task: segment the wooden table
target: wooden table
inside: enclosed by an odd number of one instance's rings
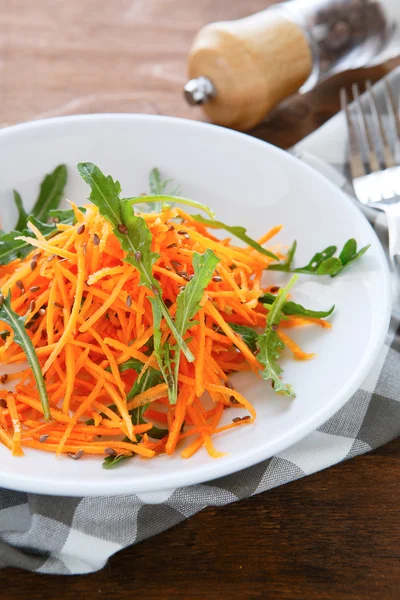
[[[384,448],[285,486],[224,508],[207,509],[156,538],[145,541],[114,556],[104,570],[95,575],[66,577],[40,576],[12,569],[0,571],[1,595],[8,600],[74,598],[123,600],[142,596],[149,599],[210,599],[240,598],[249,599],[348,600],[365,599],[393,600],[400,595],[400,517],[399,504],[400,472],[400,443],[399,439]],[[83,112],[140,112],[182,116],[202,120],[201,110],[187,107],[182,98],[182,87],[185,81],[185,60],[190,43],[197,30],[207,22],[237,18],[262,9],[268,4],[268,0],[199,0],[68,0],[3,0],[0,4],[0,126],[35,118]],[[338,110],[338,92],[341,85],[364,80],[366,72],[358,72],[339,77],[304,97],[296,99],[251,133],[286,149],[322,124]],[[374,81],[385,73],[384,67],[367,72]]]

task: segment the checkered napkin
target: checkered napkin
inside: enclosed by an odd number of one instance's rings
[[[289,482],[385,444],[400,435],[400,375],[399,364],[400,342],[400,314],[395,310],[383,351],[367,379],[346,405],[325,424],[300,442],[270,459],[240,472],[203,484],[170,491],[113,497],[81,498],[41,496],[0,489],[0,566],[15,566],[43,573],[62,574],[81,574],[99,570],[105,565],[109,557],[121,549],[161,532],[210,505],[224,505]],[[296,147],[293,152],[332,179],[345,190],[347,183],[344,175],[346,130],[343,115],[338,115],[319,130]],[[388,246],[385,225],[377,221],[374,213],[370,218],[384,246]],[[396,90],[400,90],[400,69],[389,76]]]

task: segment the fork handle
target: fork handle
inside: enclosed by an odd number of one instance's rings
[[[395,204],[384,206],[383,209],[386,214],[388,223],[389,241],[389,252],[391,263],[395,273],[400,281],[400,202]]]

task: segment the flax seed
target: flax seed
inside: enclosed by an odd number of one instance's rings
[[[119,232],[125,235],[128,234],[129,231],[126,225],[122,224],[118,224],[118,228],[117,226]]]
[[[6,373],[2,375],[0,379],[1,383],[3,383],[3,384],[7,382],[8,378],[8,373],[7,375]]]
[[[16,283],[16,286],[23,294],[24,290],[24,285],[22,281],[20,280],[19,279]]]
[[[77,230],[77,234],[80,235],[84,233],[86,226],[85,228],[85,224],[81,224],[78,228]]]
[[[105,454],[106,454],[110,456],[116,456],[117,452],[112,448],[110,447],[108,447],[104,449]]]
[[[30,264],[30,267],[33,272],[35,270],[37,266],[37,262],[36,260],[32,260]]]
[[[70,453],[68,453],[68,456],[74,460],[79,460],[84,454],[84,450],[81,449],[77,451],[76,454]]]
[[[37,286],[33,286],[30,288],[30,292],[34,293],[40,290],[40,286],[39,286],[35,285]]]
[[[126,306],[129,308],[131,308],[132,304],[132,298],[129,294],[126,299]]]
[[[94,233],[96,234],[93,234],[93,243],[96,247],[97,246],[100,244],[100,239],[98,235],[98,234]]]
[[[42,443],[46,442],[48,440],[49,436],[49,434],[44,434],[39,437],[39,442]]]

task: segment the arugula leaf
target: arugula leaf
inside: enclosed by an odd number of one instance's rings
[[[353,238],[352,238],[347,241],[342,250],[339,256],[339,258],[344,266],[346,264],[349,262],[354,258],[357,253],[357,244],[355,239]]]
[[[292,264],[297,247],[297,242],[295,239],[294,241],[288,252],[286,260],[278,264],[273,264],[268,267],[269,270],[281,271],[286,272],[290,272]]]
[[[161,195],[166,194],[169,184],[172,183],[172,180],[162,180],[159,169],[154,167],[149,174],[149,187],[151,195],[157,196]],[[179,195],[179,186],[175,186],[175,187],[169,194],[173,196]]]
[[[67,179],[67,166],[62,164],[57,166],[54,171],[46,176],[41,184],[39,196],[32,210],[31,214],[35,217],[43,221],[48,219],[50,209],[57,209],[63,194]]]
[[[329,246],[322,251],[315,254],[307,265],[303,267],[298,268],[293,271],[303,273],[315,273],[324,268],[323,266],[325,261],[330,259],[336,253],[337,247],[335,246]]]
[[[32,216],[29,216],[29,222],[31,222],[47,239],[51,238],[54,234],[58,233],[57,225],[54,223],[45,223],[39,220]],[[31,237],[34,235],[31,231]],[[60,223],[63,221],[59,221]]]
[[[203,297],[206,288],[211,280],[219,260],[211,250],[207,249],[202,255],[194,251],[192,261],[194,272],[194,276],[184,288],[180,292],[177,297],[177,305],[175,319],[175,323],[179,333],[183,337],[192,324],[191,321],[196,313],[201,309],[200,303]],[[177,390],[180,359],[179,348],[175,347],[174,368],[174,377],[175,387]]]
[[[8,233],[3,233],[0,237],[0,265],[8,264],[10,262],[18,258],[23,258],[29,254],[32,250],[32,246],[28,242],[18,239],[19,236],[30,237],[34,238],[35,236],[31,230],[27,228],[21,231],[16,231],[14,230]],[[29,219],[47,239],[57,232],[56,226],[43,223],[32,217],[29,217]]]
[[[162,181],[159,170],[157,168],[153,168],[149,174],[149,186],[151,195],[162,195],[166,188],[169,181]]]
[[[43,221],[47,219],[52,208],[55,209],[57,208],[61,199],[67,179],[67,169],[65,165],[59,165],[54,171],[45,177],[41,184],[39,196],[33,208],[31,213],[27,213],[24,208],[21,196],[16,190],[13,190],[13,198],[18,211],[19,217],[15,227],[16,231],[21,232],[25,229],[29,220],[33,217]]]
[[[339,258],[343,266],[343,268],[347,266],[362,257],[366,253],[370,246],[370,244],[363,247],[357,253],[357,244],[355,239],[352,238],[347,241],[342,250],[339,256]]]
[[[152,277],[152,267],[155,262],[159,258],[159,254],[151,252],[151,248],[152,238],[151,233],[144,219],[135,215],[131,206],[125,202],[121,202],[121,222],[127,229],[127,233],[122,233],[118,230],[118,236],[122,247],[128,254],[125,260],[139,270],[142,278],[142,283],[151,289],[152,286],[157,285],[157,281]],[[136,252],[140,252],[140,256],[139,261],[136,256]]]
[[[25,328],[25,319],[14,312],[11,306],[11,291],[7,297],[0,296],[0,320],[11,326],[14,333],[14,340],[21,348],[25,354],[29,365],[34,375],[42,404],[44,417],[46,421],[50,421],[51,418],[47,393],[43,376],[39,362],[34,348]]]
[[[264,248],[254,240],[248,236],[245,228],[241,226],[229,226],[219,221],[212,219],[207,219],[199,215],[191,215],[193,219],[202,224],[214,228],[219,229],[223,229],[227,231],[250,246],[255,249],[262,254],[271,258],[278,260],[277,256]]]
[[[285,288],[280,289],[268,313],[266,327],[264,333],[258,337],[257,342],[258,351],[257,358],[264,367],[262,374],[263,380],[270,381],[275,391],[294,398],[295,394],[291,386],[283,384],[279,376],[282,372],[282,369],[278,363],[279,358],[284,346],[277,333],[276,328],[282,317],[282,311],[287,295],[297,279],[295,274],[291,279]]]
[[[357,244],[355,239],[352,238],[347,241],[338,257],[333,257],[337,250],[337,246],[329,246],[322,251],[315,254],[307,265],[299,268],[293,269],[291,267],[297,245],[295,241],[289,251],[286,262],[270,265],[267,270],[282,271],[300,273],[320,275],[330,275],[332,278],[342,272],[345,267],[362,257],[371,245],[364,246],[361,250],[357,252]]]
[[[220,261],[211,249],[207,249],[202,255],[194,251],[192,260],[194,271],[194,276],[184,288],[180,292],[177,297],[177,306],[175,320],[178,330],[182,335],[186,332],[190,325],[190,321],[193,317],[200,309],[200,304],[206,288],[210,282],[214,273],[216,267]]]
[[[27,237],[33,237],[31,230],[23,230],[22,232],[18,231],[12,231],[8,233],[5,233],[0,236],[0,265],[5,265],[18,258],[22,258],[31,252],[32,246],[26,242],[16,239],[18,236],[23,235]]]
[[[52,220],[56,219],[56,222],[71,225],[73,225],[77,223],[74,211],[71,209],[51,209],[49,212],[48,217]],[[79,210],[85,213],[86,209],[83,207],[79,207]]]
[[[114,229],[114,233],[119,240],[123,249],[127,252],[125,261],[133,265],[140,273],[140,285],[144,285],[153,291],[156,301],[152,303],[153,309],[157,305],[160,310],[177,342],[180,346],[189,362],[193,362],[194,357],[176,328],[168,310],[162,298],[162,291],[157,281],[152,275],[152,266],[159,256],[151,251],[151,234],[144,219],[135,215],[131,203],[125,200],[120,200],[119,196],[121,189],[119,182],[115,182],[110,176],[106,177],[94,163],[78,163],[78,170],[84,180],[88,183],[91,188],[90,200],[98,207],[100,212],[112,225]]]
[[[240,335],[243,341],[249,348],[254,354],[257,350],[257,341],[259,337],[257,331],[247,326],[229,322],[228,324],[231,328],[235,332]]]
[[[108,456],[103,460],[102,467],[107,470],[115,467],[120,462],[126,459],[129,459],[133,457],[133,454],[126,455],[124,454],[118,454],[114,456]]]
[[[173,404],[176,402],[177,392],[177,385],[173,375],[171,363],[170,351],[171,349],[168,343],[162,344],[161,321],[161,316],[162,318],[160,307],[155,298],[149,298],[152,305],[154,334],[153,333],[154,349],[154,354],[164,379],[168,387],[168,395],[170,403]],[[178,357],[179,355],[179,349],[178,351]]]
[[[119,196],[121,189],[120,183],[113,180],[111,176],[105,176],[95,164],[89,163],[78,163],[77,168],[81,176],[91,189],[91,193],[89,199],[98,207],[101,214],[116,228],[121,222],[121,214]]]
[[[304,308],[303,306],[292,301],[287,301],[283,304],[282,311],[283,315],[294,315],[317,318],[325,318],[331,315],[335,308],[334,304],[328,311],[316,311]],[[273,304],[276,298],[275,294],[267,293],[262,296],[259,299],[260,302],[266,304]]]
[[[304,273],[313,273],[319,275],[330,275],[333,277],[342,272],[344,268],[362,257],[371,245],[367,245],[357,252],[357,244],[355,239],[352,238],[347,241],[338,257],[333,256],[337,250],[336,246],[330,246],[320,253],[315,254],[308,265],[301,268],[295,269],[295,272]]]
[[[129,358],[128,360],[123,363],[119,365],[119,370],[122,374],[128,370],[132,369],[136,371],[138,373],[140,373],[143,366],[143,363],[137,359],[133,358]],[[111,368],[107,366],[107,370],[111,372]]]
[[[335,257],[331,257],[323,261],[319,266],[315,272],[318,275],[327,275],[334,276],[342,270],[343,266],[339,258]]]
[[[194,207],[194,208],[202,210],[207,214],[213,219],[215,217],[215,213],[206,205],[191,199],[185,198],[180,196],[160,194],[158,195],[150,195],[146,196],[132,197],[122,199],[122,201],[127,202],[132,205],[147,203],[149,204],[153,203],[172,204],[182,204]]]
[[[15,226],[15,230],[22,231],[26,227],[28,219],[28,215],[25,210],[23,206],[22,199],[19,193],[15,190],[13,190],[13,194],[14,202],[17,208],[19,217],[17,222]]]

